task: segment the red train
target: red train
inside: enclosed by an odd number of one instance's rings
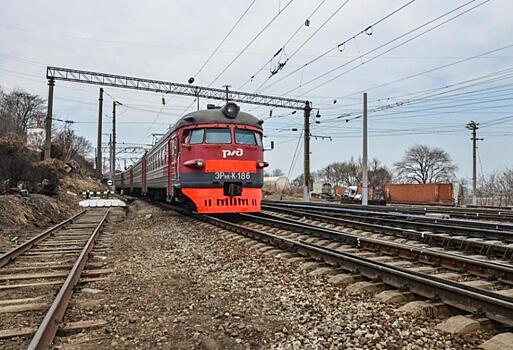
[[[229,102],[222,108],[209,105],[208,109],[190,113],[181,118],[138,162],[123,172],[116,174],[115,183],[117,190],[142,195],[147,195],[153,198],[189,203],[198,213],[218,213],[259,212],[261,203],[263,180],[263,169],[269,165],[263,160],[262,127],[263,121],[250,114],[240,111],[239,105]]]

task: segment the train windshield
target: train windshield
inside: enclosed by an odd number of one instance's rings
[[[224,129],[218,128],[212,129],[206,129],[206,133],[205,142],[208,144],[230,144],[231,142],[231,134],[230,129],[226,128]]]
[[[199,144],[203,143],[204,135],[204,129],[195,129],[191,131],[188,130],[186,136],[186,143],[191,144]]]
[[[237,144],[250,145],[255,145],[262,146],[262,144],[261,135],[258,133],[253,131],[240,129],[235,129],[235,140]]]

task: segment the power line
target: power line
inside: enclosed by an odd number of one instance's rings
[[[273,59],[279,55],[279,54],[284,52],[286,47],[290,42],[306,25],[306,23],[301,23],[301,24],[293,33],[287,40],[273,56],[261,66],[261,68],[256,71],[246,82],[239,87],[239,89],[241,89],[250,82],[252,82],[255,77],[269,64],[271,63]],[[307,17],[306,21],[309,21],[311,17],[315,14],[326,1],[327,0],[321,0],[321,1],[316,7],[311,14]]]
[[[456,65],[462,63],[496,52],[511,48],[513,47],[513,43],[505,46],[492,50],[473,56],[447,64],[441,65],[412,75],[391,81],[363,90],[362,91],[368,91],[376,89],[396,83],[400,82],[429,73],[442,69]],[[346,95],[349,96],[354,95],[360,93],[361,91]],[[490,0],[485,0],[488,1]]]
[[[491,0],[486,0],[482,2],[430,28],[418,34],[367,60],[358,65],[332,77],[303,93],[303,95],[307,94],[329,83],[354,70],[406,44],[450,22],[479,7],[489,2]],[[422,28],[448,15],[477,0],[472,0],[454,9],[407,32],[365,53],[359,57],[336,67],[326,72],[321,74],[297,87],[286,92],[283,94],[287,94],[313,82],[339,69],[348,65],[353,62],[366,56]]]
[[[194,75],[195,78],[205,67],[213,57],[218,51],[219,49],[235,29],[252,7],[255,4],[256,0],[253,0],[251,3],[234,24],[229,31],[213,51],[209,56],[207,59],[199,69]]]
[[[280,14],[284,12],[294,0],[289,0],[282,9],[280,9],[278,13],[257,33],[257,35],[252,38],[244,47],[216,77],[210,82],[209,87],[213,85],[231,66],[234,63],[260,36],[280,15]]]
[[[346,6],[349,1],[350,0],[345,0],[319,27],[305,40],[298,46],[288,58],[273,71],[271,73],[267,78],[254,92],[257,92],[266,84],[269,79],[280,71],[288,62],[290,60],[313,38],[339,11]]]
[[[252,44],[275,20],[292,2],[294,0],[289,0],[289,2],[268,22],[252,40],[248,43],[216,77],[212,80],[208,86],[209,87],[213,85],[231,66]],[[196,101],[197,97],[184,109],[181,115],[182,117],[189,110]]]
[[[410,95],[418,95],[424,93],[424,96],[413,97],[408,100],[391,103],[377,107],[371,110],[372,113],[394,108],[417,104],[421,101],[428,101],[436,96],[446,95],[438,98],[441,99],[445,99],[468,95],[470,94],[483,93],[492,90],[496,90],[511,84],[507,84],[459,93],[450,95],[449,93],[470,88],[471,87],[502,81],[513,77],[513,68],[508,68],[463,81],[435,88],[421,90],[403,95],[378,99],[375,101],[386,101]],[[355,114],[352,112],[339,115],[331,120],[349,117]],[[356,119],[362,116],[358,110],[356,117],[347,119],[349,120]],[[448,90],[447,89],[457,86],[459,87]],[[459,86],[459,85],[468,84],[465,86]],[[437,92],[441,90],[445,90],[447,91]]]
[[[315,62],[324,57],[330,53],[337,50],[342,47],[347,43],[352,40],[365,33],[369,33],[368,31],[372,29],[377,25],[400,11],[414,2],[416,0],[412,0],[407,3],[383,17],[371,24],[366,27],[342,42],[331,48],[322,53],[296,69],[274,82],[269,85],[261,90],[267,89],[275,85],[285,79]]]
[[[289,179],[291,175],[291,173],[292,171],[296,162],[298,153],[301,145],[302,135],[303,135],[303,131],[302,131],[299,136],[298,139],[296,146],[291,162],[287,176]]]

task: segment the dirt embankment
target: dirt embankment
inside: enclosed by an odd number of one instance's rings
[[[97,191],[101,191],[105,190],[104,186],[98,183],[93,180],[74,175],[70,175],[61,179],[58,194],[53,196],[49,196],[38,194],[31,194],[27,197],[23,197],[17,194],[0,195],[0,253],[24,241],[48,227],[55,225],[79,210],[78,203],[82,198],[76,193],[84,190]]]

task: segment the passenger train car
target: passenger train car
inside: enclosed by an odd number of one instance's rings
[[[263,180],[263,169],[269,164],[263,160],[262,127],[263,121],[250,114],[241,111],[238,105],[229,101],[222,109],[211,105],[205,110],[190,113],[181,118],[138,162],[123,172],[116,174],[115,185],[117,190],[155,198],[188,203],[199,213],[218,213],[259,212],[261,203]]]

